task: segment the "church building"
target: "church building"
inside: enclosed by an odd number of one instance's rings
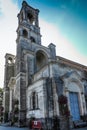
[[[20,11],[18,15],[18,25],[17,32],[16,47],[17,45],[16,52],[16,56],[12,55],[13,54],[6,53],[5,58],[5,67],[4,82],[3,103],[4,109],[4,113],[8,113],[8,117],[10,117],[13,112],[16,111],[18,117],[18,121],[20,125],[24,125],[32,118],[34,118],[43,122],[43,124],[46,124],[47,119],[53,119],[53,117],[59,117],[64,114],[71,116],[71,121],[80,120],[82,116],[87,114],[87,67],[83,65],[74,62],[59,56],[56,56],[56,47],[57,46],[52,43],[48,44],[50,45],[46,47],[41,43],[41,36],[39,24],[39,10],[34,8],[27,4],[27,2],[23,1],[21,10]],[[61,107],[61,102],[62,104],[64,100],[67,107],[64,108]],[[68,109],[64,112],[65,108],[67,108]],[[16,106],[18,106],[18,110],[17,112],[17,108]],[[15,108],[16,107],[16,110],[14,110]]]

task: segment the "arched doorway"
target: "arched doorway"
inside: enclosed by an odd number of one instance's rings
[[[70,82],[68,86],[69,92],[69,96],[70,108],[70,112],[72,116],[73,121],[78,120],[80,120],[80,103],[81,105],[80,96],[80,91],[79,84],[76,82]]]
[[[41,50],[40,50],[36,52],[36,71],[38,71],[39,70],[47,64],[48,60],[47,61],[48,58],[46,54],[46,53]]]

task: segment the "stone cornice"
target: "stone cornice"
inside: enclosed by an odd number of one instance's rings
[[[74,68],[84,71],[82,70],[87,71],[87,66],[80,64],[70,60],[64,58],[59,56],[57,56],[57,61],[61,62],[59,63],[65,63],[63,64],[67,65],[71,67],[75,67]]]

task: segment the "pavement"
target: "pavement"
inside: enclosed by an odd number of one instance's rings
[[[0,126],[0,130],[29,130],[29,128],[22,128],[14,127],[4,126]],[[87,130],[87,127],[83,127],[85,128],[81,128],[71,129],[74,130]]]
[[[87,127],[82,127],[84,128],[77,128],[71,130],[87,130]]]
[[[14,127],[4,126],[0,126],[0,130],[29,130],[29,128],[22,128]]]

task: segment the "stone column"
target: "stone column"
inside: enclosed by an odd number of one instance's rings
[[[54,116],[58,116],[59,114],[59,110],[58,97],[56,87],[55,81],[56,80],[52,79],[52,84],[53,92],[53,96],[54,108]]]
[[[22,73],[20,75],[20,90],[19,103],[19,127],[24,126],[26,126],[26,86],[25,75],[26,74]]]

